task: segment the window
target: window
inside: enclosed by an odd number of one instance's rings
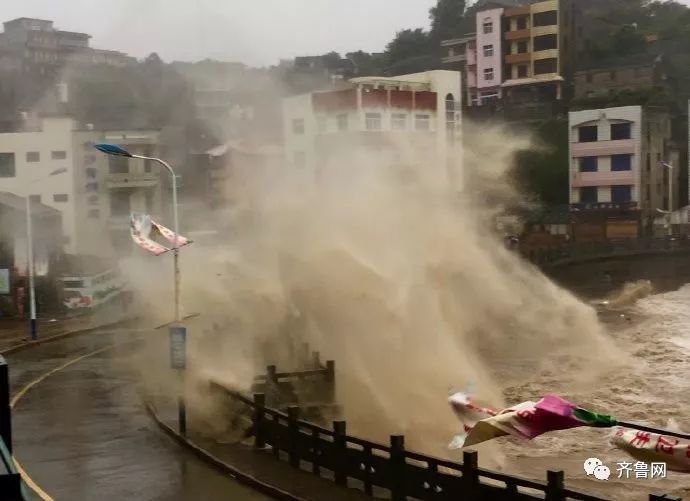
[[[611,201],[617,203],[621,203],[630,202],[632,198],[632,186],[628,185],[622,186],[611,186]]]
[[[51,154],[51,159],[56,160],[64,160],[68,157],[66,151],[52,151]]]
[[[89,209],[88,214],[88,218],[95,219],[99,219],[100,217],[100,210],[98,209]]]
[[[430,120],[430,115],[424,114],[416,114],[415,117],[415,129],[423,131],[429,131],[431,127]]]
[[[527,29],[527,17],[519,17],[517,20],[517,30],[523,30]]]
[[[86,177],[89,179],[95,179],[97,176],[97,172],[96,168],[91,167],[87,167],[85,170]]]
[[[595,185],[594,187],[584,187],[580,188],[580,203],[598,203],[598,189]]]
[[[381,115],[380,113],[365,113],[365,126],[366,130],[381,130],[382,126]]]
[[[548,34],[534,37],[533,46],[533,50],[536,51],[555,49],[559,48],[558,47],[558,36],[554,34]]]
[[[304,167],[306,164],[306,153],[303,151],[298,151],[294,152],[294,163],[296,167]]]
[[[391,123],[393,130],[405,130],[407,127],[407,116],[404,114],[392,114]]]
[[[493,22],[488,18],[484,20],[483,25],[483,33],[485,34],[489,34],[493,33]]]
[[[517,70],[517,77],[520,78],[524,78],[528,77],[528,69],[527,65],[518,65]]]
[[[523,54],[528,52],[528,42],[526,41],[521,41],[517,43],[517,53],[519,54]]]
[[[611,155],[611,171],[627,171],[631,170],[631,163],[632,155],[628,154],[624,154],[620,155]]]
[[[34,204],[41,203],[42,199],[42,196],[39,194],[29,195],[29,200],[32,205]]]
[[[631,123],[619,123],[617,124],[611,124],[611,140],[615,140],[630,139],[631,137]]]
[[[130,214],[130,193],[126,190],[112,190],[110,198],[110,211],[113,216],[126,216]]]
[[[4,178],[15,177],[15,153],[0,153],[0,178]]]
[[[292,122],[292,130],[294,134],[298,134],[300,135],[305,133],[305,124],[304,119],[293,119]]]
[[[486,45],[484,46],[483,47],[483,53],[484,57],[492,57],[494,53],[493,45]]]
[[[38,152],[27,152],[26,155],[26,161],[30,163],[40,162],[40,153]]]
[[[90,205],[98,205],[99,203],[99,199],[98,195],[90,195],[87,200]]]
[[[485,68],[484,71],[484,76],[485,80],[490,81],[492,81],[494,78],[494,69],[492,68]]]
[[[598,141],[598,128],[595,124],[595,126],[583,126],[579,127],[578,132],[578,136],[579,142],[594,142]]]
[[[115,156],[108,156],[109,170],[109,174],[124,174],[129,173],[129,162],[127,157]]]
[[[61,203],[68,202],[68,195],[66,194],[54,194],[53,197],[53,201],[57,203]]]
[[[556,10],[552,11],[549,11],[537,13],[533,15],[533,27],[546,26],[558,25],[558,14]]]
[[[348,129],[348,115],[346,114],[338,114],[336,117],[337,126],[337,130],[341,132],[349,130]]]
[[[580,172],[597,172],[598,168],[598,157],[581,157],[579,167]]]
[[[553,73],[558,73],[558,63],[556,58],[549,58],[547,59],[536,60],[534,63],[534,75]]]

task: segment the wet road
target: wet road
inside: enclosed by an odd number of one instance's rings
[[[158,429],[145,412],[137,392],[137,374],[131,370],[127,362],[132,356],[132,348],[121,347],[85,358],[53,374],[35,386],[18,401],[13,412],[15,457],[34,482],[55,500],[245,500],[249,501],[270,499],[235,482],[182,449]],[[103,334],[90,334],[41,346],[9,356],[13,394],[43,374],[81,355],[86,354],[127,338],[127,331]]]

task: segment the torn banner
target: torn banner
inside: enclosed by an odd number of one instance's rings
[[[621,427],[616,427],[611,438],[611,443],[617,447],[625,451],[634,458],[647,463],[660,462],[666,463],[669,470],[681,472],[690,472],[690,442],[672,437],[644,431],[629,429]]]
[[[473,445],[502,436],[511,435],[531,439],[550,431],[563,430],[581,426],[604,427],[610,427],[616,424],[615,420],[609,416],[598,414],[578,407],[574,404],[556,395],[547,395],[536,403],[529,401],[508,408],[492,415],[488,411],[485,418],[479,420],[467,430],[468,426],[464,419],[466,434],[463,443],[459,444],[459,437],[455,438],[451,444],[451,449]],[[450,396],[449,402],[459,417],[458,407],[462,407],[458,396]]]
[[[152,235],[161,235],[174,246],[175,233],[167,228],[152,220],[148,214],[132,213],[130,223],[130,231],[132,238],[136,244],[157,256],[172,250],[172,247],[167,247],[153,240]],[[178,248],[191,243],[191,240],[178,235]]]

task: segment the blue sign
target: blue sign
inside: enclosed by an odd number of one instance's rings
[[[186,327],[176,327],[169,327],[170,339],[170,345],[171,367],[174,369],[185,369],[186,365],[186,333],[187,335]]]

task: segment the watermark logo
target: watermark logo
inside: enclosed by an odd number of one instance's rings
[[[639,461],[634,463],[625,461],[616,463],[617,478],[622,479],[628,479],[632,478],[643,479],[666,478],[667,474],[667,466],[665,462],[653,463],[647,463]],[[598,480],[607,481],[611,475],[611,469],[597,458],[588,458],[583,462],[583,467],[587,476],[593,476]]]

